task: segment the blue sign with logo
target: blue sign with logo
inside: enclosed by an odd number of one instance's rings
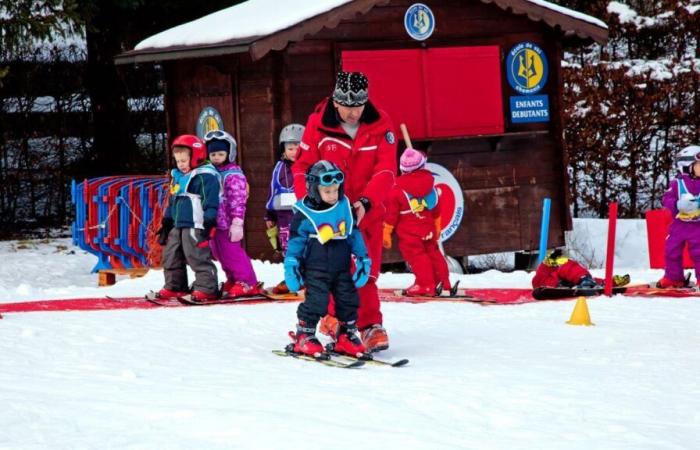
[[[421,3],[417,3],[410,6],[405,13],[404,20],[405,29],[410,37],[416,40],[421,41],[425,40],[431,36],[435,28],[435,18],[433,13],[429,7]]]
[[[548,95],[530,95],[526,96],[510,96],[511,123],[517,123],[546,122],[550,121]]]
[[[201,111],[196,124],[196,135],[201,138],[205,136],[207,132],[214,130],[224,130],[223,120],[219,112],[213,107],[208,106]]]
[[[543,50],[535,44],[530,42],[521,42],[513,47],[509,52],[506,59],[506,71],[508,81],[512,88],[521,94],[528,95],[536,93],[542,89],[546,83],[548,75],[548,64],[546,56]]]

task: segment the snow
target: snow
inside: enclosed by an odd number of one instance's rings
[[[543,0],[526,0],[529,2],[549,9],[576,19],[585,21],[593,24],[602,28],[608,29],[608,26],[602,21],[594,17],[571,9],[558,5],[554,3]]]
[[[249,0],[244,2],[161,32],[142,41],[135,46],[134,50],[156,49],[177,46],[193,46],[215,44],[235,39],[253,38],[270,35],[350,2],[352,0],[286,0],[282,2],[275,0]],[[607,29],[607,25],[597,18],[542,0],[528,0],[529,2],[571,17],[588,22]]]
[[[258,36],[265,36],[290,27],[298,23],[348,3],[353,0],[286,0],[282,2],[275,0],[250,0],[213,13],[195,20],[164,31],[148,38],[136,45],[135,50],[140,50],[150,48],[161,48],[180,45],[184,46],[214,44],[234,39],[248,38]]]
[[[566,326],[573,302],[547,302],[513,306],[482,306],[470,303],[384,304],[382,308],[392,347],[381,355],[388,359],[409,357],[410,365],[400,369],[377,367],[342,370],[274,356],[269,350],[283,347],[295,318],[296,303],[288,303],[165,309],[7,314],[0,322],[0,401],[0,449],[168,448],[245,449],[295,448],[478,449],[623,449],[694,448],[700,439],[700,364],[697,299],[637,299],[618,296],[588,300],[594,327]],[[162,285],[162,271],[152,271],[140,279],[120,278],[114,287],[95,288],[94,257],[71,246],[67,238],[42,241],[0,241],[0,302],[102,295],[138,295]],[[643,221],[619,221],[617,272],[632,273],[633,283],[658,279],[662,271],[647,269]],[[593,248],[604,253],[605,220],[576,220],[570,242],[584,255]],[[460,278],[467,287],[528,287],[532,275],[521,271],[506,273],[493,270]],[[254,261],[255,270],[267,285],[282,278],[282,266]],[[411,281],[408,274],[382,274],[379,285],[397,287]]]
[[[619,18],[620,23],[628,23],[633,22],[638,15],[631,7],[625,4],[615,1],[608,3],[607,12],[611,14],[617,14]]]

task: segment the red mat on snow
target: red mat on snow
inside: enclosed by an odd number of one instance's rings
[[[142,297],[100,297],[96,298],[61,299],[30,301],[15,303],[0,303],[0,314],[6,313],[53,311],[82,311],[162,308],[174,306],[160,306],[147,301]],[[506,288],[502,289],[482,288],[480,289],[460,289],[460,294],[470,295],[470,298],[427,298],[403,297],[395,294],[395,289],[380,289],[379,294],[382,302],[411,303],[446,302],[459,303],[478,303],[484,305],[511,305],[547,301],[551,300],[536,300],[532,297],[530,289]],[[684,297],[695,298],[700,297],[700,291],[666,290],[651,289],[640,286],[630,286],[624,295],[631,297]],[[281,303],[299,300],[277,300],[273,299],[263,300],[256,299],[231,303],[223,303],[223,305],[248,305],[266,303]],[[192,305],[177,304],[173,307],[187,307]],[[564,298],[556,300],[572,300],[575,298]]]
[[[142,297],[98,297],[94,298],[60,299],[30,301],[15,303],[0,303],[0,313],[34,312],[47,311],[83,311],[129,309],[140,309],[161,308],[165,307],[150,303]],[[383,302],[417,303],[436,302],[475,302],[487,304],[519,304],[537,301],[532,298],[530,289],[474,289],[460,290],[460,292],[469,295],[474,298],[413,298],[396,296],[393,289],[380,289],[380,297]],[[291,300],[251,300],[232,303],[225,303],[225,305],[247,305],[254,304],[287,302]],[[191,306],[181,304],[174,307],[184,307]]]

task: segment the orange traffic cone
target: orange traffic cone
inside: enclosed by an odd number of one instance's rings
[[[591,320],[587,304],[585,297],[579,297],[577,301],[569,321],[565,323],[572,325],[579,325],[590,326],[594,325]]]

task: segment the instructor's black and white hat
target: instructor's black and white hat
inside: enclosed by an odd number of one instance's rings
[[[354,107],[364,105],[368,100],[368,79],[362,72],[346,72],[340,71],[337,76],[335,87],[332,98],[336,102],[344,106]]]

